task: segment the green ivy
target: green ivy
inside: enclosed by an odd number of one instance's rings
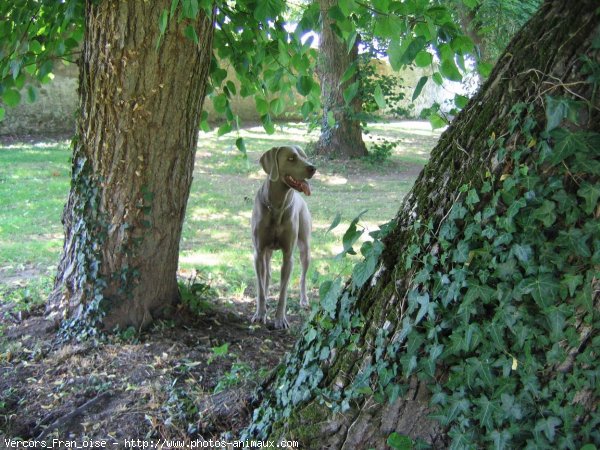
[[[408,250],[394,269],[406,280],[406,310],[379,330],[370,343],[373,356],[368,365],[346,371],[356,374],[342,391],[321,387],[331,354],[344,348],[346,358],[364,343],[363,329],[364,319],[354,307],[360,291],[375,274],[389,224],[360,249],[365,259],[356,266],[351,280],[343,289],[341,279],[324,283],[320,288],[321,307],[314,310],[294,351],[281,366],[274,398],[268,398],[256,412],[248,435],[268,436],[274,423],[285,420],[304,402],[312,398],[334,411],[346,411],[356,399],[369,394],[378,402],[392,402],[407,393],[409,377],[415,375],[430,385],[435,419],[446,429],[452,448],[577,448],[589,442],[600,443],[600,413],[585,406],[584,397],[598,398],[600,323],[595,286],[600,275],[600,221],[597,214],[600,195],[600,134],[560,126],[575,119],[583,105],[558,99],[546,100],[547,127],[540,131],[532,105],[518,104],[514,109],[509,132],[521,135],[521,144],[508,148],[502,139],[490,139],[489,145],[503,163],[500,174],[487,173],[481,182],[462,186],[458,199],[441,223],[414,221]],[[351,254],[356,228],[355,222],[345,235],[344,251]]]

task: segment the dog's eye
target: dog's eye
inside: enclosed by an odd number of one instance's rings
[[[288,158],[288,161],[295,161],[296,158],[293,156],[292,156]]]

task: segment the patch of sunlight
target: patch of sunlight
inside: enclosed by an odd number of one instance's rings
[[[331,175],[322,174],[318,174],[318,180],[324,183],[325,184],[334,186],[335,185],[344,185],[348,183],[348,179],[344,177],[335,174]]]
[[[223,263],[223,259],[220,255],[208,253],[195,252],[190,254],[180,255],[179,261],[180,263],[198,266],[217,266]]]

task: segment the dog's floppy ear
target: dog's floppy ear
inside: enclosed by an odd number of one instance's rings
[[[281,147],[274,147],[263,154],[260,159],[260,163],[263,169],[266,173],[270,175],[270,181],[277,181],[279,177],[278,158],[278,154]]]
[[[308,159],[307,155],[306,154],[299,145],[294,145],[293,148],[299,153],[302,158],[307,159]]]

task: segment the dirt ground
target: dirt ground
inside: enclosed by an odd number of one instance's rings
[[[256,326],[249,322],[254,307],[251,301],[231,305],[217,303],[199,316],[182,307],[172,319],[160,322],[148,331],[136,336],[114,336],[101,343],[58,343],[55,328],[43,318],[43,308],[32,311],[28,318],[11,316],[4,335],[14,345],[0,363],[0,448],[9,439],[38,440],[66,439],[96,441],[108,438],[111,448],[124,448],[124,439],[158,440],[165,439],[195,440],[227,436],[234,437],[249,422],[254,390],[280,362],[284,354],[292,348],[307,313],[293,311],[288,316],[292,327],[287,331],[276,331],[270,325]]]

